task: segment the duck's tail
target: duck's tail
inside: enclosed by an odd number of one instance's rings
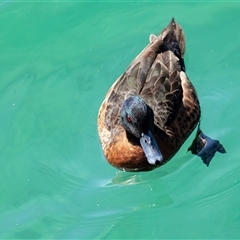
[[[179,58],[183,58],[185,51],[185,36],[183,31],[180,25],[175,22],[174,17],[169,24],[160,34],[161,36],[162,34],[163,44],[163,51],[169,50],[173,51],[175,55]]]
[[[173,52],[175,56],[179,59],[179,63],[182,71],[185,71],[185,66],[183,58],[184,57],[185,49],[185,38],[184,33],[180,25],[175,22],[174,18],[172,18],[172,19],[168,26],[160,33],[158,37],[152,34],[151,34],[149,39],[150,43],[154,43],[158,39],[162,40],[161,41],[159,52],[164,54],[165,52],[169,51]],[[165,58],[170,58],[170,56],[169,56]],[[170,64],[166,62],[167,65]]]

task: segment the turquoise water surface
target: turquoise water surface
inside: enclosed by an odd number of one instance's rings
[[[1,159],[0,178],[0,239],[7,239],[205,239],[238,239],[240,235],[240,213],[239,202],[240,196],[239,109],[240,69],[239,65],[240,39],[239,33],[240,19],[240,2],[146,2],[66,2],[0,1],[0,8],[0,155]],[[150,172],[128,173],[119,171],[108,164],[103,156],[97,132],[97,118],[98,110],[105,95],[110,86],[148,42],[148,38],[151,33],[157,34],[168,24],[173,16],[183,28],[186,35],[186,49],[185,62],[187,73],[197,90],[202,108],[202,128],[206,134],[221,141],[227,150],[227,154],[217,154],[208,168],[199,158],[186,152],[194,136],[191,136],[172,160],[162,167]]]

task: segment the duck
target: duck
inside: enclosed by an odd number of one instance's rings
[[[126,70],[113,84],[108,91],[101,105],[99,110],[97,123],[99,136],[104,156],[110,165],[120,170],[133,172],[136,171],[150,171],[163,165],[169,161],[179,150],[183,144],[197,127],[196,135],[191,145],[188,149],[191,153],[200,157],[204,163],[208,166],[216,152],[226,153],[226,150],[220,142],[209,137],[203,133],[200,127],[201,109],[196,89],[190,81],[187,75],[184,61],[185,45],[185,36],[183,30],[173,17],[169,24],[162,31],[158,36],[151,34],[149,38],[149,43],[132,62]]]

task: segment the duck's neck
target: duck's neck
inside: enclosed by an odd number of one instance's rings
[[[126,132],[126,136],[129,142],[130,142],[134,145],[140,145],[140,140],[136,137],[130,133],[126,131],[124,132]]]

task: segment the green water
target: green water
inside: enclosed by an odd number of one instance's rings
[[[140,238],[155,239],[205,238],[226,239],[239,239],[240,215],[239,200],[240,196],[239,127],[239,101],[240,76],[239,59],[240,45],[239,41],[240,3],[226,2],[201,3],[197,2],[100,2],[40,2],[0,1],[0,8],[0,155],[1,162],[0,175],[0,239],[136,239]],[[187,40],[185,60],[188,75],[198,92],[202,108],[202,128],[208,135],[221,141],[227,150],[227,155],[217,154],[208,168],[197,157],[185,152],[192,141],[193,136],[186,142],[175,157],[167,164],[151,172],[143,173],[125,173],[111,167],[104,159],[99,142],[96,124],[98,109],[109,87],[147,43],[150,32],[158,34],[169,22],[173,16],[183,27]]]

